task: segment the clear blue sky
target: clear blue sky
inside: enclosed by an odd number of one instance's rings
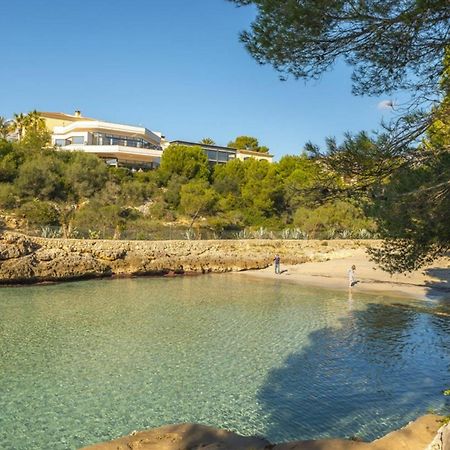
[[[277,158],[285,154],[298,154],[308,139],[322,146],[325,136],[335,136],[340,140],[345,131],[372,130],[378,128],[382,116],[390,113],[377,107],[380,99],[351,96],[350,69],[342,63],[317,82],[294,81],[280,82],[277,74],[270,66],[258,66],[238,40],[238,33],[248,27],[256,12],[251,8],[238,8],[225,0],[16,0],[12,2],[0,1],[3,5],[0,21],[0,37],[2,44],[0,79],[0,114],[9,118],[13,113],[33,110],[69,112],[79,109],[84,115],[101,119],[145,126],[164,133],[170,140],[179,139],[197,141],[207,135],[223,146],[238,135],[246,134],[259,138],[261,145],[268,145]]]

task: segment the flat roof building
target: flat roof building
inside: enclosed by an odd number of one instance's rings
[[[194,146],[201,147],[204,151],[208,158],[208,162],[211,164],[223,164],[231,160],[236,159],[236,149],[214,145],[179,140],[175,140],[170,142],[170,144],[179,145]]]
[[[249,150],[241,150],[233,148],[207,144],[191,142],[189,141],[176,140],[169,143],[172,144],[179,145],[196,146],[201,147],[207,155],[210,164],[223,164],[231,160],[237,159],[244,160],[251,158],[259,160],[265,160],[271,163],[274,156],[267,153],[258,152]]]

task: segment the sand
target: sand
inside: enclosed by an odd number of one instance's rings
[[[348,282],[348,270],[352,265],[356,266],[356,279],[358,283],[350,289],[353,293],[362,292],[384,294],[391,296],[409,297],[422,299],[426,297],[431,298],[450,298],[450,258],[441,258],[432,265],[411,273],[391,275],[383,271],[371,261],[363,248],[359,248],[342,252],[337,251],[327,254],[327,260],[320,262],[308,262],[296,265],[285,265],[281,262],[282,274],[275,274],[273,266],[264,269],[241,272],[237,275],[256,278],[280,280],[310,286],[315,286],[329,289],[349,291]]]

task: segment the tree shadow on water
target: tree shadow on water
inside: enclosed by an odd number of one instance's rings
[[[433,280],[426,283],[427,289],[427,295],[431,297],[437,296],[442,297],[446,297],[449,308],[450,310],[450,267],[435,267],[424,270],[424,273],[433,279]]]
[[[308,337],[308,345],[300,351],[289,356],[281,367],[272,369],[258,394],[259,405],[267,416],[266,436],[273,442],[303,439],[356,436],[365,440],[372,440],[407,423],[425,412],[431,407],[443,407],[446,398],[442,396],[442,390],[447,387],[450,376],[450,348],[446,345],[450,340],[450,327],[443,321],[436,321],[433,315],[406,308],[401,305],[369,304],[365,310],[354,310],[342,319],[339,327],[328,327],[312,332]]]

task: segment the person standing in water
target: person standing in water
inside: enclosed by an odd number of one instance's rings
[[[274,262],[275,274],[279,274],[281,273],[280,268],[280,257],[277,253],[274,258]]]
[[[350,288],[354,286],[357,283],[355,275],[356,267],[355,265],[352,265],[350,269],[348,271],[348,278],[349,286]]]

